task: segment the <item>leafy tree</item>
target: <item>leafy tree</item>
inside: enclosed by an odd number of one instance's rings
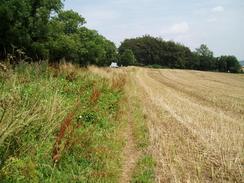
[[[85,19],[77,13],[73,11],[61,11],[60,14],[52,19],[49,24],[50,30],[50,41],[49,39],[50,57],[51,61],[56,62],[62,58],[69,61],[83,65],[92,64],[101,65],[99,66],[109,65],[112,61],[116,60],[117,55],[117,51],[116,47],[113,43],[97,33],[96,31],[90,30],[83,26],[85,22]]]
[[[120,55],[119,64],[126,66],[130,65],[134,65],[136,62],[136,60],[134,55],[132,51],[133,50],[127,49]]]
[[[80,63],[80,56],[85,52],[87,51],[83,49],[80,41],[79,30],[84,23],[85,23],[85,19],[77,13],[71,10],[67,11],[66,11],[61,10],[57,16],[52,18],[48,24],[50,32],[49,33],[49,42],[48,40],[49,45],[50,57],[49,55],[50,60],[55,62],[61,59],[66,59],[67,61],[71,61],[76,63]]]
[[[28,55],[35,59],[43,59],[48,57],[47,43],[49,30],[47,25],[51,17],[51,13],[57,12],[61,9],[62,5],[61,0],[55,0],[51,1],[47,0],[0,0],[0,17],[1,21],[0,36],[0,57],[4,59],[7,55],[7,53],[12,53],[13,47],[19,48],[24,50]]]
[[[196,54],[200,56],[207,57],[213,57],[213,52],[206,46],[208,45],[203,44],[201,45],[200,46],[200,47],[196,49]]]
[[[202,44],[198,49],[197,47],[195,54],[197,58],[198,56],[199,64],[199,69],[202,70],[216,70],[216,61],[213,55],[213,52],[206,46],[208,45]]]
[[[180,44],[176,43],[172,41],[164,41],[163,39],[159,38],[155,38],[148,35],[145,36],[133,39],[127,39],[123,42],[119,48],[119,50],[120,56],[126,49],[130,49],[133,52],[138,63],[142,65],[152,65],[157,64],[163,66],[175,68],[185,68],[187,65],[187,63],[192,56],[190,49]]]
[[[2,26],[0,28],[0,59],[5,59],[8,53],[13,54],[13,50],[21,49],[34,60],[48,59],[52,62],[57,62],[61,59],[65,59],[68,61],[78,63],[81,65],[91,64],[104,65],[108,65],[111,61],[115,61],[117,58],[117,48],[113,43],[97,33],[96,31],[90,30],[84,27],[85,19],[76,12],[70,10],[66,11],[62,10],[62,1],[60,0],[11,0],[0,0],[0,17]]]
[[[117,57],[117,49],[114,43],[113,43],[97,33],[97,31],[87,29],[87,28],[84,27],[79,30],[79,34],[81,46],[81,48],[85,50],[84,54],[81,55],[81,59],[82,59],[84,64],[95,64],[101,66],[108,66],[112,61],[116,61]]]
[[[61,23],[63,27],[63,30],[64,34],[72,34],[78,32],[78,29],[86,23],[84,18],[77,13],[72,10],[65,11],[63,10],[59,12],[58,17],[55,17],[53,21],[59,21],[59,23]]]
[[[218,57],[217,60],[218,66],[218,70],[222,72],[231,72],[236,73],[241,71],[241,66],[236,57],[234,56],[220,56],[222,57]]]
[[[227,61],[226,56],[220,56],[222,57],[218,57],[217,60],[217,70],[221,72],[227,72],[228,70],[227,65]]]

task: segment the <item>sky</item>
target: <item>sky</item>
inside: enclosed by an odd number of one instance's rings
[[[214,52],[215,56],[226,55],[234,55],[240,60],[244,60],[244,0],[64,0],[64,8],[67,10],[72,9],[77,12],[87,20],[86,26],[89,28],[97,30],[97,31],[108,39],[112,41],[118,46],[124,39],[137,37],[148,34],[168,40],[172,40],[176,42],[184,44],[194,50],[202,44],[205,44]]]

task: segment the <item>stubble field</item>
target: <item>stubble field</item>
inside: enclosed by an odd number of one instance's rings
[[[243,165],[244,157],[244,82],[244,75],[240,75],[220,73],[164,69],[162,70],[131,68],[130,74],[130,78],[137,87],[137,96],[141,102],[149,131],[150,141],[150,151],[156,161],[156,182],[240,182],[244,181],[243,176],[244,169]]]
[[[36,65],[26,65],[1,73],[0,104],[0,182],[61,182],[69,180],[79,182],[118,182],[122,183],[179,182],[244,182],[244,74],[236,74],[166,69],[153,69],[134,67],[121,68],[117,69],[90,67],[86,69],[78,69],[71,65],[61,65],[56,68]]]

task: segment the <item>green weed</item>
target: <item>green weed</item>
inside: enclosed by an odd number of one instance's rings
[[[134,183],[153,183],[155,179],[154,168],[155,170],[155,162],[152,157],[151,155],[145,155],[141,157],[137,163],[136,169],[135,170],[134,175],[131,182]]]

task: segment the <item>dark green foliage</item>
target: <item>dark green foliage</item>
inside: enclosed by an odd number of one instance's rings
[[[162,66],[157,64],[152,64],[154,65],[148,65],[149,68],[161,69],[165,67]]]
[[[223,56],[219,58],[214,57],[213,53],[207,46],[203,44],[193,52],[187,47],[178,43],[171,41],[165,41],[160,38],[155,38],[148,35],[132,39],[127,39],[123,42],[119,48],[120,55],[124,54],[125,50],[132,50],[133,54],[134,54],[137,61],[136,65],[159,66],[156,68],[164,67],[169,68],[192,69],[208,71],[234,72],[240,72],[240,65],[235,57],[231,56]]]
[[[147,35],[145,36],[133,39],[127,39],[123,42],[119,48],[119,53],[121,54],[127,49],[131,49],[134,54],[138,64],[147,65],[153,65],[155,64],[168,67],[177,68],[185,68],[188,61],[192,56],[190,49],[180,44],[169,41],[167,42],[160,38],[155,38]]]
[[[127,49],[122,53],[121,54],[119,60],[119,64],[124,66],[133,65],[136,63],[136,60],[134,55],[132,51],[133,50]]]
[[[84,112],[81,116],[81,120],[85,123],[96,123],[98,120],[95,112]]]
[[[197,61],[199,65],[198,64],[198,69],[201,70],[212,70],[212,71],[216,70],[216,60],[213,55],[213,52],[209,50],[209,49],[206,45],[202,44],[199,48],[196,49],[196,52],[194,52],[195,56],[195,58]]]
[[[82,65],[93,64],[102,65],[109,65],[112,61],[116,61],[117,57],[117,52],[115,45],[95,31],[87,29],[83,26],[85,23],[85,19],[76,12],[71,10],[65,11],[62,8],[63,5],[61,0],[53,0],[55,1],[43,0],[38,1],[36,0],[31,1],[27,0],[0,0],[0,17],[1,21],[0,34],[0,59],[6,59],[9,53],[14,56],[15,63],[20,61],[16,56],[16,50],[21,50],[29,57],[33,60],[36,61],[47,59],[53,62],[59,62],[61,59]]]
[[[0,57],[4,59],[7,55],[9,53],[13,54],[15,48],[22,49],[31,57],[34,59],[43,59],[47,58],[48,54],[47,42],[49,33],[49,30],[47,25],[51,17],[51,13],[57,13],[62,6],[61,0],[56,0],[52,1],[46,0],[35,0],[31,1],[27,0],[0,0],[0,17],[1,21],[0,36]]]
[[[213,57],[213,52],[210,50],[209,49],[207,46],[208,45],[203,44],[198,48],[197,47],[196,52],[199,56],[208,57],[210,58]]]
[[[62,32],[65,34],[70,34],[77,33],[80,27],[85,23],[85,19],[78,14],[79,13],[72,11],[74,10],[70,10],[66,11],[60,11],[58,15],[58,17],[53,18],[53,21],[58,21],[61,25],[63,29]],[[55,28],[54,26],[53,28]]]
[[[218,57],[216,63],[217,61],[217,65],[218,71],[223,72],[231,72],[236,73],[241,71],[241,66],[236,57],[234,56],[220,56],[222,57]]]

